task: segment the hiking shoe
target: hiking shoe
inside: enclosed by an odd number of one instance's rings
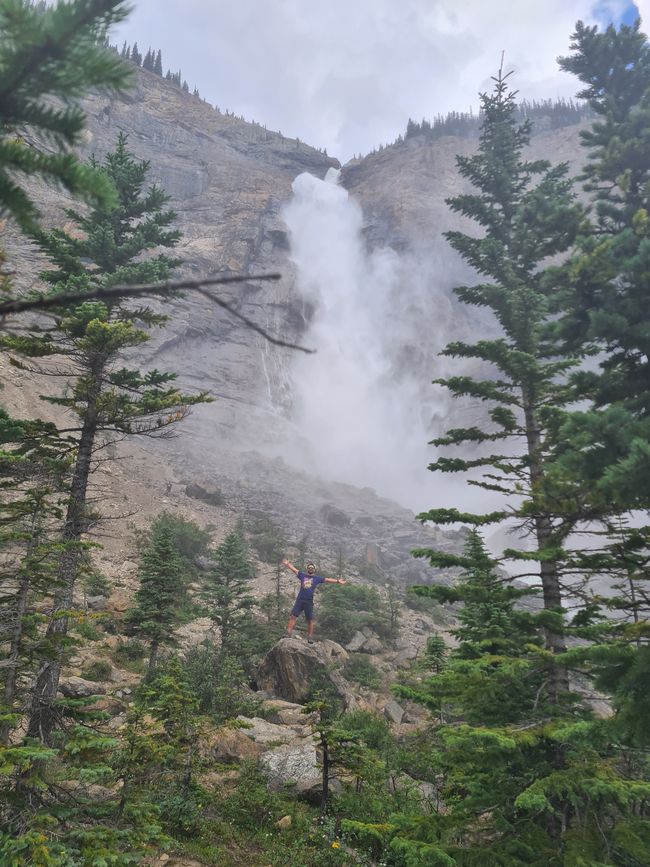
[[[293,637],[292,633],[287,631],[284,635],[283,637],[289,639],[290,639]]]
[[[314,644],[315,642],[315,641],[312,637],[308,637],[307,640],[308,643],[310,644]]]

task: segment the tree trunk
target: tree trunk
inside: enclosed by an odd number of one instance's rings
[[[87,490],[98,423],[98,401],[100,397],[104,360],[96,362],[91,372],[93,383],[89,390],[87,407],[78,446],[62,538],[65,548],[60,558],[57,573],[58,588],[55,594],[53,606],[45,637],[52,657],[43,661],[34,683],[28,733],[29,737],[37,738],[49,745],[56,720],[53,706],[56,698],[63,660],[63,644],[68,631],[68,614],[72,608],[75,585],[81,553],[79,546],[80,539],[87,528],[86,511]]]
[[[151,645],[149,658],[148,669],[148,674],[150,674],[156,669],[159,647],[159,640],[153,640]]]
[[[12,709],[16,691],[17,674],[22,643],[24,615],[26,611],[29,587],[29,572],[25,569],[19,582],[16,598],[15,620],[13,625],[7,662],[7,674],[4,687],[4,704],[8,710]],[[10,723],[6,722],[0,726],[0,743],[7,744],[11,728]]]
[[[322,819],[325,816],[327,809],[329,793],[329,785],[330,765],[327,740],[324,736],[321,740],[321,745],[323,752],[322,783],[322,792],[320,810],[320,815]]]
[[[535,503],[539,487],[544,478],[544,466],[541,452],[542,442],[540,429],[532,401],[524,390],[523,398],[528,454],[530,461],[531,497]],[[542,560],[540,567],[540,577],[542,585],[544,609],[560,612],[562,605],[562,596],[558,566],[556,560]],[[553,543],[553,528],[550,516],[541,510],[536,510],[534,526],[538,552],[542,552],[549,549]],[[562,694],[569,691],[568,673],[564,666],[554,663],[551,667],[550,688],[550,696],[552,701],[557,704]],[[546,626],[545,631],[545,647],[554,654],[560,654],[567,650],[563,634]]]

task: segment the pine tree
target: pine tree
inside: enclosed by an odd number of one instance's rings
[[[127,621],[133,631],[150,643],[149,672],[153,672],[156,666],[160,648],[173,642],[174,629],[178,624],[177,604],[178,600],[178,587],[183,579],[181,562],[173,542],[171,530],[163,523],[153,524],[150,541],[142,555],[139,568],[139,586],[135,596],[136,607],[128,613]]]
[[[252,569],[242,529],[240,526],[228,535],[215,551],[212,568],[204,577],[201,593],[207,615],[220,630],[221,649],[220,654],[222,659],[233,654],[243,638],[241,631],[244,625],[250,622],[250,612],[254,602],[250,589]]]
[[[65,396],[47,398],[70,411],[79,420],[76,432],[76,449],[62,538],[65,548],[60,558],[57,590],[47,631],[48,657],[43,661],[34,689],[30,733],[47,741],[55,724],[53,709],[76,580],[82,561],[83,540],[91,519],[87,505],[87,494],[95,447],[102,445],[113,435],[164,435],[166,428],[186,417],[189,405],[206,399],[204,395],[183,395],[174,383],[175,374],[152,370],[146,373],[121,366],[121,354],[128,348],[142,345],[148,338],[146,328],[164,323],[167,319],[150,308],[128,309],[117,300],[111,303],[87,302],[60,311],[53,331],[3,337],[4,346],[24,355],[42,358],[54,354],[67,356],[75,363],[77,375]],[[54,266],[42,275],[53,292],[87,289],[91,286],[163,281],[177,262],[162,252],[142,257],[144,251],[176,245],[179,235],[170,226],[176,215],[165,207],[169,198],[156,185],[144,190],[149,164],[135,159],[126,149],[126,137],[120,135],[115,152],[108,154],[102,167],[94,163],[95,171],[102,171],[114,190],[113,204],[95,207],[86,217],[70,211],[67,216],[79,229],[74,235],[59,229],[37,233],[37,242]]]
[[[105,177],[80,161],[71,149],[80,142],[86,119],[79,103],[91,87],[114,93],[122,91],[131,79],[128,69],[114,52],[102,47],[101,37],[110,26],[122,20],[127,12],[124,0],[82,0],[39,7],[24,0],[12,0],[0,6],[0,214],[9,214],[24,231],[33,231],[38,222],[39,212],[30,194],[17,178],[36,177],[64,186],[73,195],[89,201],[109,201],[112,190]],[[47,148],[40,141],[48,141]]]
[[[145,56],[142,63],[142,68],[149,71],[153,71],[153,56],[151,48],[149,47]]]
[[[427,680],[397,687],[397,693],[430,707],[436,717],[430,761],[439,777],[444,812],[423,817],[398,816],[381,833],[383,847],[407,863],[541,865],[553,863],[619,865],[635,865],[650,837],[649,813],[637,799],[650,789],[638,761],[613,746],[608,722],[594,719],[588,712],[549,701],[544,685],[547,674],[542,646],[544,613],[519,609],[515,604],[521,592],[498,576],[477,532],[469,536],[464,553],[464,571],[455,587],[422,588],[419,593],[462,604],[456,636],[460,640],[443,669]]]
[[[131,55],[130,59],[136,66],[140,67],[142,64],[142,56],[138,49],[137,42],[134,42],[133,46],[131,50]]]
[[[33,657],[37,654],[39,642],[37,604],[52,595],[57,560],[62,550],[57,533],[65,495],[65,486],[69,467],[66,458],[66,444],[59,436],[54,426],[43,422],[12,419],[0,408],[0,490],[3,496],[0,511],[0,545],[2,552],[0,579],[3,589],[0,599],[0,640],[7,649],[3,669],[3,693],[0,706],[7,714],[17,713],[25,698],[19,694],[18,683],[33,672]],[[0,741],[6,743],[11,727],[8,720],[0,726]]]
[[[579,95],[588,101],[598,120],[581,135],[589,158],[584,170],[585,189],[594,199],[592,222],[580,239],[579,250],[563,271],[565,295],[562,299],[562,329],[569,351],[601,352],[598,370],[581,373],[576,385],[582,396],[593,400],[594,408],[570,415],[560,434],[560,442],[592,442],[588,457],[584,450],[562,449],[560,472],[570,475],[600,510],[648,508],[650,484],[650,359],[650,316],[647,303],[647,276],[650,269],[650,156],[646,145],[650,120],[650,46],[637,21],[633,26],[610,27],[601,33],[578,22],[571,47],[574,54],[560,60],[562,68],[574,73],[586,87]]]
[[[614,618],[585,626],[598,640],[588,651],[574,653],[582,666],[595,672],[597,686],[613,693],[619,737],[644,748],[649,742],[646,695],[650,677],[650,656],[646,650],[650,611],[649,588],[650,528],[647,523],[650,483],[650,318],[647,287],[650,270],[650,152],[650,44],[635,22],[633,26],[609,27],[602,32],[578,22],[571,44],[572,54],[559,60],[562,68],[576,75],[584,87],[579,96],[587,100],[597,120],[582,135],[587,160],[582,177],[593,203],[590,222],[579,239],[577,252],[561,270],[562,286],[560,329],[568,351],[597,353],[598,366],[575,376],[575,390],[592,404],[586,409],[567,413],[557,435],[555,473],[568,481],[601,520],[600,546],[576,554],[574,570],[610,576],[616,592],[613,598],[596,597],[591,603],[614,612]]]
[[[156,54],[153,69],[154,73],[160,76],[164,75],[163,74],[162,57],[161,50],[159,49]]]
[[[445,233],[452,246],[487,282],[455,289],[460,301],[491,311],[500,328],[501,336],[472,343],[453,342],[442,353],[451,357],[477,359],[496,370],[496,378],[482,379],[459,375],[438,381],[456,397],[470,397],[491,404],[490,423],[483,428],[455,428],[432,442],[439,447],[469,445],[475,453],[482,448],[484,456],[468,459],[439,457],[428,468],[443,472],[473,471],[485,467],[484,475],[471,483],[509,500],[506,507],[485,515],[464,514],[455,509],[434,509],[419,516],[421,520],[445,524],[459,521],[477,527],[514,519],[535,541],[535,551],[507,550],[503,556],[530,565],[537,562],[547,616],[546,640],[552,677],[548,687],[558,701],[569,685],[565,669],[553,659],[564,651],[561,585],[563,557],[562,542],[575,517],[569,505],[558,513],[556,496],[549,488],[545,465],[549,448],[547,437],[550,422],[568,399],[564,375],[576,364],[559,353],[552,341],[550,300],[554,291],[545,264],[549,258],[565,251],[575,237],[582,220],[581,210],[574,202],[565,164],[554,168],[546,161],[527,162],[522,153],[529,140],[530,124],[517,124],[515,94],[508,91],[507,77],[499,71],[492,94],[481,95],[483,125],[477,155],[456,158],[461,175],[472,183],[475,191],[449,200],[451,209],[474,220],[483,229],[480,238],[456,231]],[[435,565],[452,565],[451,559],[438,552],[419,551]],[[499,453],[485,454],[485,449],[491,442],[505,445]],[[518,447],[522,441],[526,444],[523,455]]]

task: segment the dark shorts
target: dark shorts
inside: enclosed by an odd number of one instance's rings
[[[304,611],[307,622],[313,620],[313,599],[309,600],[297,598],[295,603],[291,611],[291,616],[298,617]]]

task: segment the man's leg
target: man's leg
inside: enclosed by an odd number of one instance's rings
[[[313,636],[314,628],[315,623],[313,617],[313,603],[309,602],[305,604],[305,614],[307,622],[307,640],[309,644],[314,642]]]
[[[291,637],[292,633],[297,621],[297,617],[292,613],[289,618],[286,637]]]

